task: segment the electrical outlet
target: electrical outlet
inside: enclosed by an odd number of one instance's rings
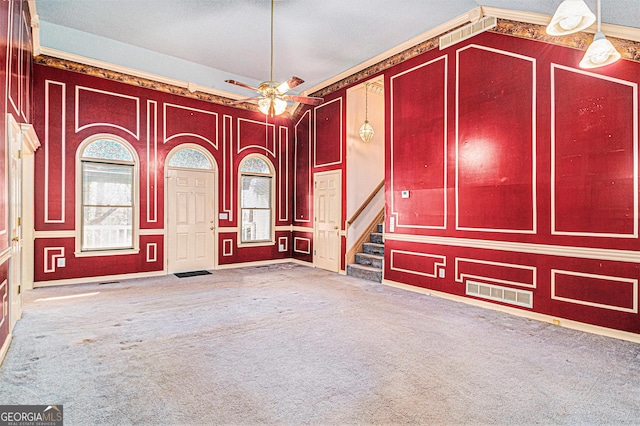
[[[445,270],[444,268],[440,268],[438,271],[438,274],[439,278],[445,278]]]
[[[279,246],[279,250],[280,252],[284,252],[285,251],[285,247],[284,244],[280,244]]]
[[[401,191],[401,198],[406,199],[410,197],[410,191],[406,190],[402,190],[404,191]]]
[[[62,257],[60,257],[56,259],[56,263],[57,267],[65,267],[66,265],[66,259]]]

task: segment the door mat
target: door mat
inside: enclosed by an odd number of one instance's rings
[[[200,271],[195,271],[179,273],[175,273],[174,275],[179,278],[183,278],[188,277],[197,276],[210,274],[210,272],[206,270],[198,270]]]

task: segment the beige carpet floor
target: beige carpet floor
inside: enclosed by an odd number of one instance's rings
[[[186,278],[163,277],[38,289],[24,293],[24,314],[14,331],[15,337],[0,371],[0,404],[63,404],[66,425],[331,424],[529,425],[534,424],[599,425],[640,424],[640,345],[585,333],[389,287],[294,264],[213,271],[211,275]]]

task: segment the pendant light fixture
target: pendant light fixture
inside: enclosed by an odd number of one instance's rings
[[[546,29],[546,31],[549,35],[558,36],[570,34],[584,30],[595,22],[596,18],[584,1],[585,0],[564,0],[558,7]]]
[[[601,1],[597,0],[597,31],[591,44],[588,48],[583,58],[579,64],[580,68],[594,68],[608,65],[620,59],[621,55],[607,38],[601,30]]]
[[[361,139],[365,142],[370,142],[374,134],[374,130],[368,120],[368,87],[369,83],[365,83],[365,120],[359,130],[359,134]]]

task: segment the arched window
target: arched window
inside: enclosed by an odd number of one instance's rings
[[[134,153],[126,143],[106,136],[85,143],[79,152],[80,204],[80,252],[131,249],[135,248],[134,234],[136,221],[136,163]]]
[[[213,166],[211,162],[204,153],[197,149],[188,147],[184,148],[181,148],[172,155],[168,163],[169,167],[187,168],[196,169],[212,170]]]
[[[240,243],[272,242],[274,237],[273,230],[273,169],[267,159],[261,156],[253,155],[245,158],[240,165],[240,180],[239,184],[240,190],[241,230]]]

